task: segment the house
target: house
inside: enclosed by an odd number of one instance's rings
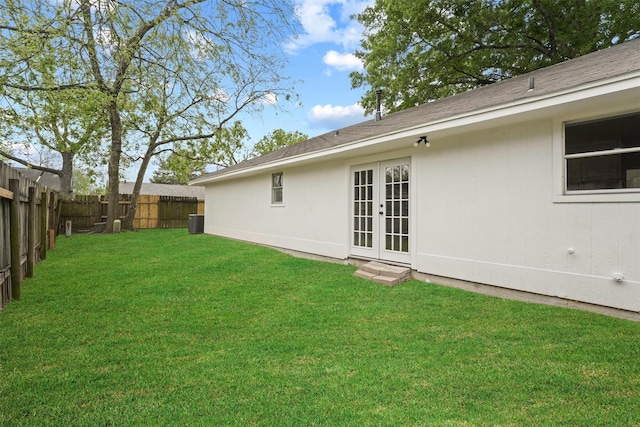
[[[204,187],[200,186],[193,186],[153,183],[142,183],[140,191],[140,195],[168,196],[171,197],[187,197],[196,198],[199,200],[204,200]],[[119,190],[120,194],[129,195],[133,193],[134,182],[119,182]]]
[[[621,309],[635,316],[640,312],[640,40],[635,40],[515,78],[314,137],[309,140],[195,179],[192,183],[205,186],[205,233],[340,259],[371,259],[403,264],[437,282],[452,279],[605,308]]]
[[[21,175],[32,181],[40,184],[44,186],[48,187],[49,190],[59,192],[61,187],[60,181],[60,177],[57,175],[52,173],[30,168],[16,168]]]

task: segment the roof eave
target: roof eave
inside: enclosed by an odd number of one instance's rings
[[[188,185],[201,185],[255,174],[304,162],[310,162],[332,155],[337,155],[406,137],[413,137],[427,133],[441,132],[468,128],[499,119],[503,119],[556,106],[635,88],[640,88],[640,71],[635,72],[583,84],[538,96],[531,96],[503,104],[484,108],[408,127],[372,137],[365,138],[328,148],[263,163],[242,169],[231,170],[226,173],[222,171],[213,176],[205,176],[192,180]]]

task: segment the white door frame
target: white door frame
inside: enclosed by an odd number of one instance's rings
[[[412,192],[410,188],[411,180],[411,158],[403,158],[351,166],[350,171],[350,249],[353,256],[411,264],[410,205]]]

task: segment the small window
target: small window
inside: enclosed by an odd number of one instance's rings
[[[640,189],[640,112],[627,115],[586,122],[566,124],[565,129],[566,190],[569,192],[580,191]]]
[[[280,172],[272,174],[272,189],[271,204],[283,204],[283,174],[284,173]]]

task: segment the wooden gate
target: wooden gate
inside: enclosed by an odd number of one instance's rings
[[[189,214],[198,214],[198,201],[196,198],[184,197],[160,196],[158,202],[158,228],[187,228],[188,224]]]

